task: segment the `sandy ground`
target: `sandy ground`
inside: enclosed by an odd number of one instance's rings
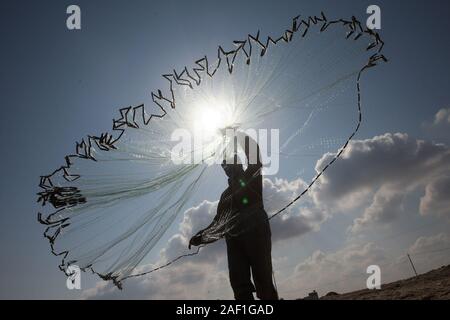
[[[427,300],[431,299],[435,300],[450,299],[450,265],[433,270],[419,276],[382,285],[380,290],[372,290],[366,289],[343,294],[331,295],[322,297],[319,299],[336,300],[412,300]]]

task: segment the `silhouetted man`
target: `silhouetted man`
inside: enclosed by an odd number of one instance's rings
[[[229,164],[224,161],[222,167],[228,177],[228,187],[222,194],[218,204],[217,213],[212,223],[206,228],[198,232],[189,242],[189,247],[214,242],[221,237],[207,235],[212,234],[225,235],[227,247],[228,263],[230,281],[236,300],[253,300],[255,291],[258,298],[265,300],[277,300],[278,296],[272,280],[271,239],[271,232],[267,214],[264,209],[262,191],[262,165],[260,160],[259,147],[255,141],[245,135],[245,152],[247,159],[247,168],[244,172],[243,166],[237,162],[237,157],[235,153],[233,163]],[[250,150],[256,151],[256,159],[250,158]],[[253,276],[254,286],[251,280]]]

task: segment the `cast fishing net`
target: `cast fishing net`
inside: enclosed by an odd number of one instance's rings
[[[158,266],[153,263],[159,259],[158,253],[177,230],[185,211],[206,199],[217,201],[226,186],[226,178],[219,164],[227,152],[230,141],[222,132],[225,127],[241,132],[253,132],[257,136],[266,178],[309,181],[302,192],[291,197],[277,207],[273,207],[270,196],[263,199],[270,219],[290,211],[324,171],[339,157],[360,126],[362,116],[360,79],[363,72],[386,60],[380,52],[384,44],[377,33],[364,27],[356,18],[329,20],[323,13],[319,16],[294,18],[289,28],[277,37],[262,37],[258,34],[233,42],[232,48],[219,47],[216,59],[204,57],[194,62],[192,66],[164,75],[168,88],[151,93],[154,105],[122,108],[118,119],[113,121],[113,132],[87,137],[77,144],[75,154],[66,156],[64,165],[49,175],[41,176],[39,200],[43,207],[38,218],[46,227],[44,235],[49,241],[52,253],[61,257],[60,269],[68,274],[68,266],[77,265],[83,270],[91,270],[105,280],[112,280],[119,288],[124,279],[149,273],[169,265],[180,258],[196,254],[199,250],[180,252],[178,256]],[[225,219],[205,236],[216,240],[223,237],[223,225],[232,225],[234,221]],[[335,155],[328,165],[314,169],[315,162],[329,151]],[[180,138],[191,133],[192,146],[180,148]]]

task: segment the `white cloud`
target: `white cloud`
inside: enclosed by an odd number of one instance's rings
[[[374,223],[385,224],[394,220],[399,212],[403,212],[403,205],[404,193],[386,187],[382,187],[374,194],[373,201],[364,211],[362,217],[356,218],[349,230],[354,233],[359,232],[366,227],[373,225]]]
[[[411,245],[408,251],[412,255],[425,253],[442,249],[446,248],[450,248],[450,236],[447,234],[441,233],[436,235],[427,237],[420,237],[415,241],[413,245]]]
[[[194,257],[181,260],[174,265],[146,276],[128,279],[124,283],[124,291],[119,291],[110,284],[99,282],[96,287],[85,291],[83,296],[86,298],[101,299],[119,298],[124,299],[132,298],[171,299],[199,299],[231,297],[231,291],[228,281],[226,262],[226,250],[225,241],[220,240],[203,248],[200,253]],[[185,211],[182,222],[177,233],[170,238],[166,247],[162,250],[160,260],[154,265],[161,265],[187,252],[187,247],[190,237],[210,224],[216,214],[217,202],[205,201]],[[300,236],[312,230],[317,230],[326,217],[321,211],[310,207],[304,207],[301,211],[298,207],[288,210],[286,215],[277,217],[271,220],[272,236],[274,244],[282,240]],[[263,180],[265,205],[268,212],[276,211],[304,190],[306,184],[300,180],[289,181],[281,179],[271,180],[267,178]],[[148,270],[151,266],[141,267],[141,270]]]
[[[325,221],[327,217],[324,211],[314,205],[308,195],[305,195],[301,207],[295,205],[290,208],[283,214],[276,217],[271,220],[272,239],[274,243],[279,241],[301,236],[311,231],[318,229],[321,223]],[[293,181],[289,181],[281,179],[275,179],[275,181],[265,178],[263,183],[264,201],[266,210],[270,215],[280,209],[291,201],[297,196],[306,188],[306,184],[302,180],[298,179]]]
[[[322,176],[314,187],[312,195],[316,203],[340,211],[359,209],[363,211],[362,217],[355,220],[351,230],[357,232],[369,225],[390,223],[402,212],[402,204],[405,196],[416,190],[424,190],[425,186],[441,176],[450,173],[450,149],[444,145],[422,140],[413,139],[406,134],[398,133],[387,133],[383,135],[364,140],[356,140],[350,143],[347,150],[337,162]],[[333,158],[334,154],[325,154],[318,162],[316,166],[317,172]]]
[[[294,273],[281,284],[280,295],[289,298],[298,298],[303,297],[313,290],[315,290],[321,295],[325,295],[328,291],[343,292],[360,289],[365,287],[367,276],[366,270],[369,265],[386,265],[388,259],[383,249],[372,243],[363,245],[350,245],[332,253],[325,253],[321,251],[316,251],[302,262],[296,266]]]
[[[450,108],[441,108],[436,114],[434,120],[433,125],[437,126],[438,125],[447,124],[445,125],[450,125]]]
[[[306,194],[301,203],[287,210],[287,214],[271,220],[272,235],[274,244],[298,237],[315,230],[334,212],[350,210],[361,210],[362,215],[354,220],[351,231],[358,232],[378,224],[389,224],[403,211],[404,199],[414,192],[422,192],[420,214],[427,215],[449,216],[449,201],[447,196],[449,187],[450,149],[444,145],[411,138],[406,133],[386,134],[369,139],[353,141],[341,158],[317,181],[310,193]],[[85,292],[84,297],[93,298],[210,299],[232,297],[227,274],[225,241],[219,241],[205,247],[199,255],[179,261],[175,265],[147,276],[126,280],[122,292],[103,282]],[[294,273],[279,284],[282,297],[301,297],[313,289],[320,289],[322,295],[329,291],[346,291],[363,288],[367,278],[366,269],[369,264],[379,264],[387,278],[393,280],[411,273],[410,267],[404,257],[396,259],[388,258],[384,249],[372,243],[362,245],[349,245],[333,253],[317,251],[297,266]],[[169,241],[161,255],[158,265],[186,251],[189,238],[199,230],[210,224],[216,212],[217,202],[204,201],[185,212],[179,230]],[[264,179],[264,198],[266,210],[272,214],[303,191],[306,185],[302,180]],[[447,245],[448,236],[439,235],[434,238],[420,238],[409,249],[413,257],[420,263],[419,248]],[[318,171],[332,158],[333,154],[325,154],[316,165]],[[441,262],[431,259],[418,266],[424,269]]]
[[[435,115],[432,121],[428,121],[423,123],[422,127],[426,135],[431,139],[448,144],[450,141],[450,108],[441,108]]]
[[[226,291],[224,286],[228,278],[225,272],[217,269],[215,265],[201,265],[191,262],[184,262],[157,272],[149,276],[145,276],[129,279],[124,282],[124,289],[121,291],[116,288],[109,282],[99,281],[96,286],[83,292],[83,298],[90,299],[213,299],[225,297],[231,298],[230,291]],[[217,289],[225,289],[222,291],[217,291]]]
[[[218,201],[212,202],[205,200],[198,205],[185,211],[182,222],[179,228],[179,232],[171,237],[166,247],[161,251],[162,261],[171,260],[186,252],[190,238],[200,230],[208,226],[212,221],[216,213]],[[196,263],[202,263],[215,264],[225,257],[225,246],[224,241],[218,241],[203,248],[200,254],[195,257]]]
[[[450,246],[450,238],[448,234],[441,233],[426,237],[419,237],[414,243],[404,250],[405,254],[401,253],[394,255],[385,248],[374,243],[360,244],[350,244],[334,252],[326,253],[319,250],[314,252],[302,262],[297,265],[292,274],[279,284],[281,296],[287,298],[299,298],[304,297],[314,289],[322,296],[331,291],[343,293],[366,288],[366,281],[369,276],[366,272],[368,265],[376,265],[380,266],[382,284],[414,276],[406,251],[410,254],[419,273],[423,273],[450,263],[450,258],[448,254]]]
[[[450,264],[450,237],[448,233],[439,233],[439,234],[428,236],[421,236],[406,250],[410,255],[416,269],[419,274],[442,266]],[[405,254],[398,259],[398,265],[402,266],[405,271],[405,274],[409,277],[413,275],[411,266],[409,260]]]
[[[111,284],[100,280],[95,287],[84,292],[83,297],[89,299],[211,299],[223,297],[230,294],[226,289],[227,277],[225,256],[226,252],[225,243],[221,240],[204,247],[199,254],[193,257],[181,259],[171,266],[141,277],[126,279],[123,284],[123,288],[121,292]],[[162,265],[184,253],[188,253],[188,244],[190,237],[198,231],[209,225],[216,214],[217,202],[202,201],[199,205],[185,211],[182,222],[179,227],[179,231],[169,239],[167,246],[161,251],[159,261],[153,265],[157,266]],[[139,268],[136,272],[140,272],[153,268],[148,265]]]
[[[445,216],[450,219],[450,175],[447,176],[438,177],[427,185],[425,189],[425,195],[421,198],[420,203],[420,210],[421,214],[426,215],[430,215],[432,214],[440,216]]]

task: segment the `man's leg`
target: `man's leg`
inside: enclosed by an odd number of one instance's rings
[[[226,241],[227,245],[228,264],[230,281],[234,294],[235,300],[254,300],[253,292],[256,291],[251,281],[250,266],[248,256],[245,251],[242,242],[239,238],[233,238]]]
[[[254,234],[247,244],[247,250],[250,254],[250,261],[252,274],[256,289],[257,297],[262,300],[278,300],[278,295],[272,280],[272,271],[271,244],[271,234],[269,221],[268,223],[263,223],[254,229]]]

